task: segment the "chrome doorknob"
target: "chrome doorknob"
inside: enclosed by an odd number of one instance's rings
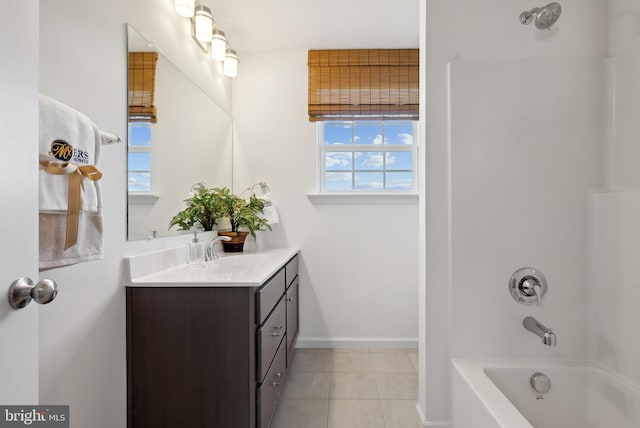
[[[14,281],[11,285],[8,292],[8,298],[10,306],[15,309],[20,309],[25,307],[33,300],[40,304],[46,304],[54,300],[58,292],[58,288],[56,282],[50,279],[43,279],[34,285],[31,279],[27,277],[22,277]]]

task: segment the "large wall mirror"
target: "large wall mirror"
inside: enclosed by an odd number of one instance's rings
[[[232,121],[230,115],[221,108],[169,59],[156,50],[140,33],[128,25],[128,52],[156,52],[157,56],[152,54],[155,64],[155,82],[152,97],[155,108],[155,119],[147,118],[144,112],[137,115],[129,107],[128,170],[128,240],[136,240],[180,234],[176,229],[168,230],[169,222],[174,215],[183,208],[183,203],[193,184],[204,180],[209,187],[232,186]]]

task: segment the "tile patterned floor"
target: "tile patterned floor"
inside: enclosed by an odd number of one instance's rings
[[[416,428],[420,426],[415,406],[418,396],[417,349],[297,349],[272,424],[272,428]]]

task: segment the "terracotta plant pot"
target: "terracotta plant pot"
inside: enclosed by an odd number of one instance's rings
[[[220,232],[219,230],[218,235],[221,236],[226,236],[232,239],[229,241],[222,241],[223,248],[225,252],[243,252],[243,248],[245,240],[249,232]]]

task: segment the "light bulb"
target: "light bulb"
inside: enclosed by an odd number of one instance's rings
[[[227,44],[224,31],[218,30],[214,30],[213,32],[211,44],[211,58],[216,61],[224,61],[226,56]]]
[[[229,49],[226,54],[223,67],[223,71],[225,76],[230,77],[236,77],[238,73],[238,62],[239,62],[236,50]]]
[[[195,18],[194,16],[195,24],[195,36],[200,42],[207,43],[211,42],[212,38],[212,34],[214,23],[210,8],[206,6],[202,5],[198,5],[195,9]]]
[[[178,14],[184,17],[190,18],[194,16],[195,4],[195,0],[175,0],[175,9]]]

